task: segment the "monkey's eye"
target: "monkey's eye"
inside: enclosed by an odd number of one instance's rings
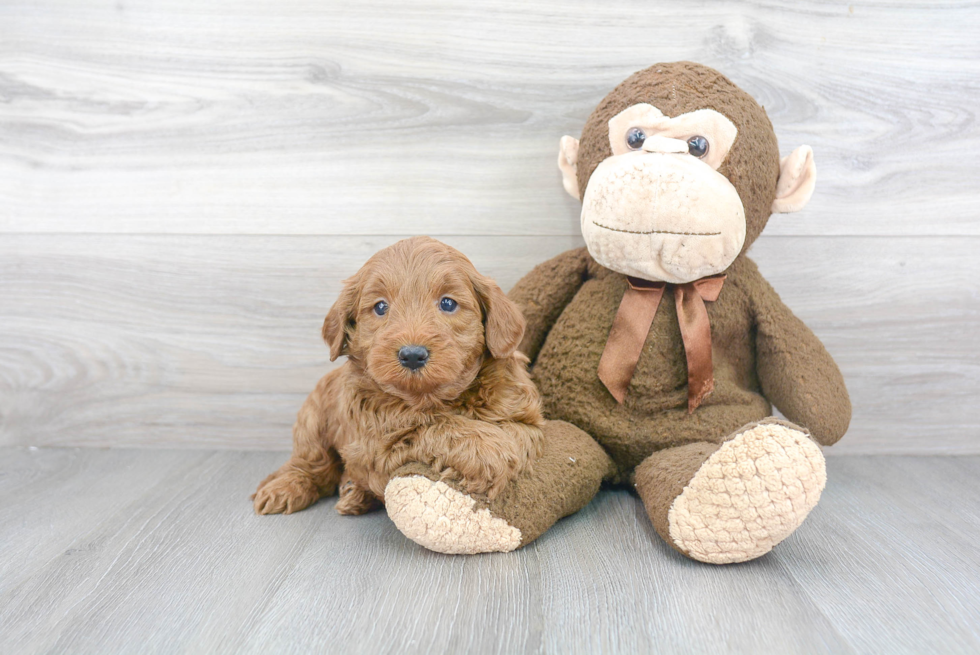
[[[373,308],[375,314],[379,316],[383,316],[388,312],[389,306],[387,302],[382,300],[376,303]]]
[[[458,307],[458,303],[453,299],[449,297],[443,297],[440,301],[440,308],[443,312],[450,313],[455,312]]]
[[[627,143],[630,148],[634,150],[640,149],[643,145],[647,136],[642,129],[635,127],[628,129],[626,137]]]
[[[702,136],[694,136],[687,140],[689,149],[689,153],[694,156],[700,158],[704,157],[707,154],[709,146],[707,139]]]

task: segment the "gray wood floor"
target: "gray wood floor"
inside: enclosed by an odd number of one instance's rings
[[[401,537],[383,512],[355,518],[337,516],[331,499],[291,517],[256,517],[247,498],[256,482],[285,457],[277,452],[5,448],[0,451],[0,647],[4,653],[169,653],[396,652],[400,653],[873,652],[979,652],[980,641],[980,457],[840,457],[829,460],[829,484],[822,503],[795,535],[766,558],[740,566],[714,567],[687,561],[659,542],[637,500],[625,491],[603,491],[591,505],[521,552],[473,557],[448,557],[424,551]]]

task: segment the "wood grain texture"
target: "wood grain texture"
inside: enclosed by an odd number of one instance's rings
[[[173,446],[240,448],[290,448],[290,426],[304,397],[330,366],[319,328],[345,277],[351,274],[376,250],[393,242],[397,237],[53,236],[10,235],[0,242],[0,443],[8,445]],[[788,305],[816,332],[842,367],[854,403],[854,419],[848,436],[828,453],[980,453],[980,439],[974,407],[980,388],[980,355],[975,347],[980,304],[980,263],[976,238],[858,238],[762,237],[751,254]],[[479,269],[495,277],[506,290],[535,263],[581,243],[574,238],[464,237],[446,239],[469,254]]]
[[[658,61],[690,59],[718,67],[765,105],[786,152],[804,142],[814,147],[820,172],[816,196],[801,214],[774,217],[754,255],[779,292],[825,341],[844,371],[856,405],[852,431],[832,453],[979,453],[980,423],[973,409],[980,391],[977,238],[980,234],[980,134],[975,116],[980,103],[980,2],[864,2],[716,0],[571,4],[554,0],[414,3],[289,0],[149,3],[141,0],[16,0],[0,4],[0,444],[287,448],[290,423],[305,393],[329,366],[317,329],[340,284],[370,253],[403,235],[430,233],[457,245],[506,288],[533,265],[579,243],[578,205],[562,191],[554,160],[560,135],[577,133],[597,100],[631,72]]]
[[[0,449],[0,568],[0,640],[6,652],[371,653],[633,653],[637,652],[868,653],[975,652],[980,646],[980,575],[977,570],[980,515],[971,499],[980,491],[980,458],[851,457],[831,459],[825,496],[804,525],[770,555],[748,564],[717,567],[688,561],[659,541],[637,499],[624,491],[604,491],[584,510],[560,523],[528,548],[509,554],[452,557],[428,552],[405,540],[382,511],[361,517],[339,517],[330,499],[292,516],[255,517],[247,497],[257,480],[279,464],[285,453]]]
[[[977,108],[980,104],[980,10],[976,2],[874,2],[683,0],[570,3],[553,0],[436,1],[427,3],[288,1],[167,2],[46,0],[5,2],[0,11],[0,232],[304,234],[412,234],[577,235],[577,203],[564,196],[555,163],[559,137],[578,133],[596,102],[627,74],[657,62],[690,59],[719,68],[760,100],[773,121],[785,152],[805,142],[814,147],[820,172],[817,195],[803,215],[773,221],[769,234],[820,235],[980,234],[980,188],[974,183],[980,159]]]

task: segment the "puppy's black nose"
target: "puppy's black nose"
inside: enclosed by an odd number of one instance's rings
[[[413,371],[418,369],[426,365],[429,356],[429,352],[425,347],[421,346],[409,345],[411,346],[404,346],[399,350],[398,357],[401,365]]]

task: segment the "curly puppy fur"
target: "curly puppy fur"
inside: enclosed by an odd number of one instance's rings
[[[432,466],[445,479],[452,479],[470,492],[493,498],[540,454],[543,422],[539,396],[526,370],[527,359],[516,351],[526,327],[519,309],[492,280],[478,273],[468,259],[455,249],[430,238],[418,237],[398,242],[374,255],[346,284],[323,324],[323,337],[329,347],[331,361],[344,354],[348,361],[322,378],[300,409],[293,431],[293,453],[288,461],[260,484],[253,498],[256,513],[294,513],[339,490],[338,513],[362,514],[384,500],[384,490],[394,471],[413,461]],[[406,345],[425,347],[430,355],[425,365],[413,371],[400,363],[398,351]],[[457,301],[456,311],[447,312],[439,307],[445,296]],[[388,312],[380,317],[374,308],[381,299],[388,303]]]

